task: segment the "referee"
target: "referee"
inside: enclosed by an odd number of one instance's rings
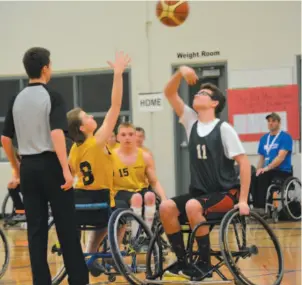
[[[63,254],[64,261],[69,279],[69,285],[85,285],[89,283],[88,273],[76,228],[74,194],[72,190],[73,178],[69,170],[64,133],[67,129],[67,119],[64,101],[61,95],[48,89],[46,85],[50,79],[52,71],[49,51],[43,48],[34,47],[28,50],[23,57],[23,63],[29,79],[29,85],[11,100],[5,120],[3,132],[1,139],[4,149],[16,175],[16,179],[20,178],[20,185],[23,196],[28,228],[28,237],[30,258],[34,285],[51,285],[51,277],[47,261],[48,227],[48,201],[50,204],[56,227],[57,233]],[[14,155],[12,140],[16,133],[21,160],[20,166]]]

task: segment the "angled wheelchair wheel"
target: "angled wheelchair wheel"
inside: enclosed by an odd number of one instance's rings
[[[14,215],[14,211],[13,202],[9,194],[10,193],[7,193],[3,201],[2,206],[2,217],[4,220],[4,226],[5,226],[9,225],[9,221],[11,221],[11,220]],[[15,223],[17,223],[16,221]]]
[[[48,240],[48,261],[52,278],[52,285],[57,285],[61,284],[66,277],[67,273],[65,268],[62,254],[58,240],[54,221],[52,220],[49,225]]]
[[[292,177],[288,177],[290,178],[286,179],[283,185],[281,193],[282,208],[283,208],[285,213],[289,219],[296,221],[301,219],[301,182],[298,178]]]
[[[0,279],[2,278],[7,270],[9,263],[10,258],[10,254],[9,245],[5,234],[1,228],[0,229],[0,246],[1,250],[0,267]]]
[[[165,248],[165,244],[164,246],[163,242],[165,243],[164,239],[162,237],[163,228],[161,224],[158,223],[157,227],[155,228],[154,229],[153,233],[154,233],[149,245],[146,258],[146,275],[148,280],[154,280],[162,277],[163,272],[163,268],[164,256],[163,251]],[[158,265],[154,267],[154,263],[155,263],[153,259],[156,254],[156,251],[159,256]]]
[[[146,269],[146,252],[142,251],[142,246],[146,245],[150,248],[150,242],[152,239],[152,234],[150,230],[143,220],[129,209],[118,209],[113,212],[110,218],[108,226],[108,236],[111,252],[116,266],[118,270],[130,284],[135,285],[145,284],[147,270]],[[120,250],[121,246],[118,242],[118,232],[120,228],[124,226],[129,221],[136,221],[139,225],[138,233],[134,236],[131,235],[130,241],[125,250]],[[158,246],[155,246],[152,252],[153,257],[151,259],[153,262],[152,267],[159,271],[160,261],[160,255]]]
[[[219,237],[222,255],[227,266],[235,279],[235,284],[246,285],[280,285],[284,272],[284,261],[280,245],[273,231],[263,219],[257,214],[251,211],[249,216],[240,216],[239,211],[234,209],[228,212],[224,217],[221,223]]]

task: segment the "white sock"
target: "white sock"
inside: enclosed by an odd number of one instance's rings
[[[97,252],[100,245],[103,239],[106,232],[106,230],[98,230],[96,231],[91,231],[89,234],[88,242],[86,248],[86,252],[89,253],[93,253]]]
[[[145,206],[145,213],[144,211],[145,221],[146,223],[149,228],[152,229],[153,221],[154,221],[154,217],[156,210],[156,206],[155,204],[151,206]]]
[[[132,220],[131,223],[131,234],[132,238],[135,238],[139,228],[139,224],[135,221],[137,220]],[[136,208],[138,207],[131,207],[134,213],[140,217],[142,217],[142,207]]]

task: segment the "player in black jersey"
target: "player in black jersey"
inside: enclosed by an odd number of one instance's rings
[[[250,163],[239,138],[232,126],[225,122],[220,121],[217,117],[225,105],[225,98],[221,91],[214,85],[209,83],[201,85],[200,91],[195,95],[192,109],[184,104],[177,91],[183,77],[190,86],[196,84],[198,78],[194,70],[190,67],[182,66],[171,78],[165,89],[165,95],[178,116],[186,131],[189,143],[190,170],[191,176],[190,188],[187,194],[179,196],[163,202],[160,207],[160,215],[162,223],[171,245],[178,259],[176,266],[165,273],[165,280],[170,277],[178,279],[182,278],[199,280],[201,275],[186,264],[184,259],[185,249],[180,224],[188,220],[192,229],[201,222],[206,220],[208,212],[227,212],[235,206],[240,209],[240,214],[249,215],[248,197],[251,173]],[[196,240],[198,245],[200,258],[197,266],[206,273],[210,268],[210,251],[209,228],[204,226],[199,228],[196,234]],[[240,185],[234,168],[235,160],[240,168]],[[235,203],[239,198],[239,204]]]

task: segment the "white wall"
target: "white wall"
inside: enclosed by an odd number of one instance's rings
[[[296,82],[295,55],[300,54],[300,28],[301,11],[299,2],[258,2],[254,1],[234,2],[190,2],[190,14],[186,22],[178,28],[169,28],[162,25],[155,17],[155,2],[113,2],[106,2],[0,2],[0,33],[1,37],[0,76],[14,75],[23,73],[22,56],[25,50],[32,46],[45,46],[52,51],[53,66],[56,72],[102,68],[106,68],[106,60],[112,58],[116,50],[124,50],[132,56],[132,96],[134,123],[138,123],[145,128],[148,136],[147,144],[151,147],[155,155],[159,178],[171,197],[175,192],[173,113],[166,101],[163,112],[151,114],[140,113],[137,108],[137,93],[161,91],[171,75],[171,64],[192,63],[228,60],[228,86],[233,87],[248,85],[267,85],[276,79],[276,74],[287,75],[285,83]],[[199,58],[190,60],[177,58],[177,52],[197,52],[202,50],[208,51],[219,50],[221,55],[209,58]],[[249,154],[255,154],[255,142],[246,145]],[[6,176],[0,171],[0,180],[5,180]],[[264,78],[262,69],[267,73]]]

